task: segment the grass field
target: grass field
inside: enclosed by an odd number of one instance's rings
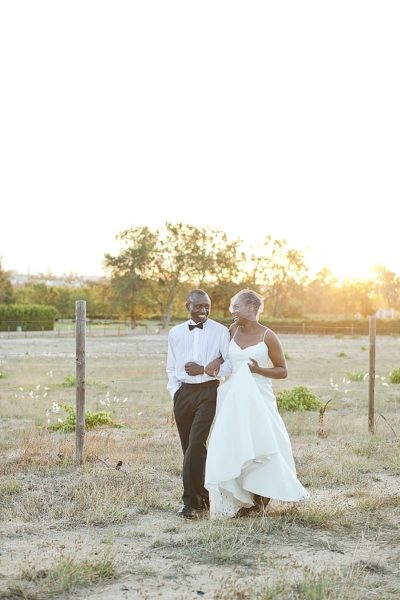
[[[75,339],[67,337],[0,337],[0,511],[1,515],[0,598],[25,598],[31,600],[51,598],[126,599],[159,598],[183,600],[195,598],[238,600],[400,598],[400,451],[400,385],[389,383],[389,372],[400,367],[400,338],[385,336],[376,340],[376,434],[369,435],[367,417],[368,385],[368,338],[280,335],[288,360],[289,379],[273,383],[275,391],[300,385],[309,387],[325,402],[329,401],[322,425],[317,412],[282,414],[290,435],[300,480],[312,494],[310,502],[297,505],[272,501],[263,516],[219,522],[205,519],[194,522],[181,521],[175,514],[181,503],[181,452],[176,427],[169,422],[171,403],[165,388],[166,335],[158,334],[88,338],[86,349],[86,406],[91,411],[110,411],[114,421],[124,427],[95,429],[86,434],[85,464],[81,469],[74,466],[75,435],[49,431],[46,427],[66,418],[61,404],[75,405]]]

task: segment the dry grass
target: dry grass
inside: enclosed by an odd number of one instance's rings
[[[85,588],[97,583],[116,578],[116,570],[114,561],[106,555],[101,558],[93,560],[85,560],[77,562],[71,558],[66,557],[62,557],[49,569],[24,568],[19,578],[9,584],[8,590],[3,597],[15,598],[20,598],[32,600],[39,600],[45,597],[57,596],[63,593],[81,588]]]
[[[0,444],[0,511],[5,552],[0,574],[0,596],[11,598],[73,597],[77,588],[86,586],[85,597],[96,599],[97,581],[108,581],[109,597],[122,600],[121,581],[132,598],[193,598],[200,591],[210,598],[256,599],[397,598],[400,592],[397,575],[399,561],[398,536],[400,469],[400,387],[376,380],[376,435],[367,433],[367,380],[347,382],[346,373],[367,371],[367,354],[362,349],[366,339],[281,336],[286,351],[291,355],[289,380],[274,383],[275,390],[302,385],[309,387],[328,404],[323,423],[325,437],[318,437],[319,412],[283,414],[291,437],[300,480],[310,489],[311,502],[299,505],[271,502],[263,516],[219,522],[206,520],[184,523],[175,516],[181,496],[181,451],[176,429],[168,421],[171,405],[165,386],[166,339],[162,336],[134,337],[130,339],[88,339],[87,358],[87,409],[108,410],[123,429],[97,429],[86,434],[85,463],[80,469],[74,465],[75,435],[48,432],[46,425],[64,416],[56,407],[63,402],[74,403],[74,389],[61,384],[74,370],[73,340],[0,340],[3,370],[8,376],[0,380],[2,422]],[[397,338],[378,339],[377,372],[381,378],[395,368],[400,343]]]

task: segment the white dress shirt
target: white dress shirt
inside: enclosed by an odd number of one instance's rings
[[[208,318],[203,324],[203,329],[195,328],[190,332],[188,324],[195,324],[191,319],[172,328],[168,336],[167,372],[168,380],[167,388],[172,398],[182,383],[198,384],[216,379],[205,374],[191,376],[186,373],[184,367],[187,362],[193,362],[205,366],[213,360],[221,356],[225,361],[221,366],[218,376],[219,378],[230,372],[230,366],[227,359],[230,337],[227,327]]]

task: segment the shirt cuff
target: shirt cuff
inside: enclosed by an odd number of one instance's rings
[[[172,401],[174,398],[175,393],[177,392],[180,387],[180,385],[176,385],[178,386],[169,389],[170,394],[171,396]]]

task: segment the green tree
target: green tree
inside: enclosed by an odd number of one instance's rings
[[[138,306],[146,307],[147,312],[155,311],[160,315],[164,326],[170,323],[174,309],[181,313],[184,299],[189,288],[215,284],[222,279],[227,282],[238,273],[237,249],[240,241],[229,241],[225,233],[207,228],[198,228],[192,225],[166,223],[160,230],[152,231],[148,228],[139,227],[122,232],[117,238],[125,245],[117,256],[106,255],[104,263],[112,275],[111,284],[120,304],[130,305],[132,322],[135,322]]]
[[[351,317],[358,313],[366,317],[367,316],[373,314],[377,308],[377,300],[374,294],[374,289],[373,282],[366,280],[345,280],[340,289],[339,299],[341,299],[341,305],[338,312],[340,312]]]
[[[156,257],[151,275],[153,297],[160,311],[163,324],[168,325],[171,320],[175,303],[179,299],[181,303],[189,288],[211,286],[217,282],[228,281],[237,276],[238,270],[237,251],[241,240],[229,241],[225,233],[221,231],[208,228],[198,228],[192,225],[166,223],[160,234]],[[182,304],[176,309],[181,311]]]
[[[309,282],[305,289],[305,303],[308,313],[319,314],[336,313],[338,290],[339,288],[338,281],[328,268],[322,268],[317,274],[313,280]]]
[[[375,268],[375,285],[376,293],[385,308],[392,308],[400,310],[400,278],[393,272],[387,269],[383,266],[380,265]]]
[[[251,254],[249,265],[249,285],[263,294],[273,317],[289,316],[291,306],[293,311],[295,301],[298,303],[308,278],[307,276],[308,270],[301,251],[288,247],[285,240],[274,240],[269,234],[265,239],[262,247]],[[298,312],[298,306],[295,311]]]
[[[14,293],[13,289],[8,272],[4,271],[2,267],[2,258],[0,255],[0,303],[7,304],[11,304],[14,300]]]
[[[122,243],[122,249],[116,257],[106,253],[103,264],[105,268],[111,275],[111,288],[114,294],[115,304],[122,315],[129,317],[133,328],[136,326],[138,315],[138,308],[149,286],[149,281],[157,254],[158,234],[147,227],[134,227],[121,232],[115,237]]]
[[[56,288],[47,286],[45,283],[27,283],[27,284],[15,286],[15,299],[17,304],[35,304],[56,306],[57,296]]]

